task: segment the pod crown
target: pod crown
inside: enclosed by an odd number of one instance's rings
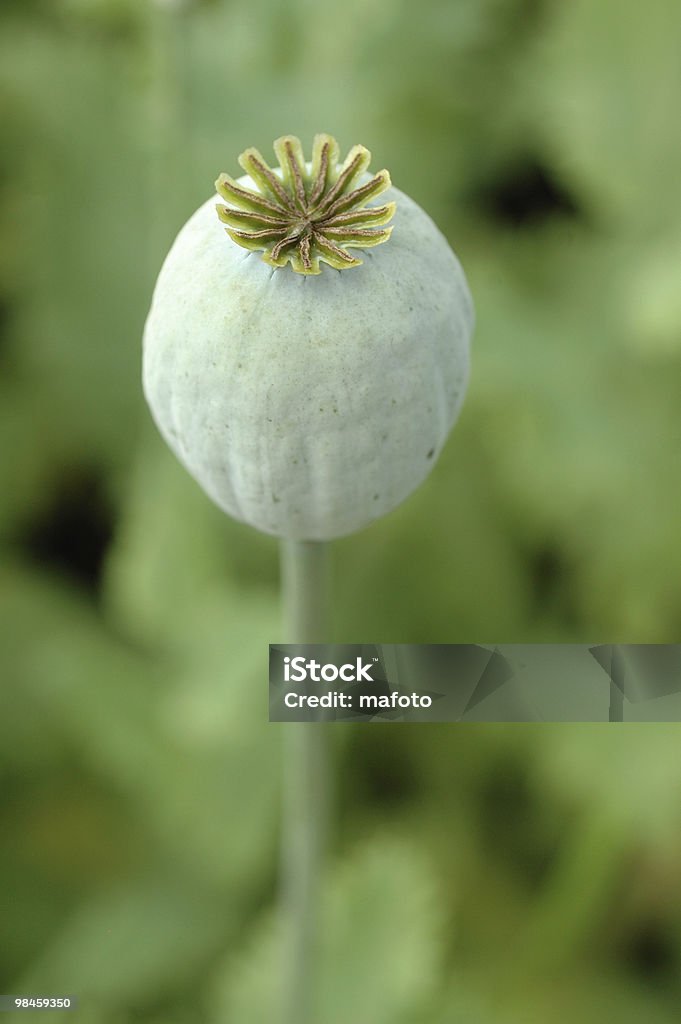
[[[387,224],[393,216],[396,204],[391,202],[378,206],[366,205],[392,185],[388,171],[381,170],[362,185],[356,184],[368,167],[372,154],[362,145],[353,146],[343,163],[339,164],[339,148],[335,138],[326,134],[317,134],[314,139],[311,166],[306,165],[300,140],[292,135],[282,136],[274,142],[274,150],[279,162],[279,173],[270,167],[256,148],[249,148],[239,156],[239,163],[255,184],[258,191],[241,185],[227,174],[221,174],[216,183],[216,190],[229,206],[217,205],[218,214],[232,240],[246,249],[263,252],[262,259],[271,266],[281,268],[290,263],[293,270],[304,275],[320,274],[322,262],[338,270],[361,265],[362,261],[347,250],[373,247],[388,240],[393,228]]]

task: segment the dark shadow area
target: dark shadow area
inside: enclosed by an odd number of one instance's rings
[[[10,347],[10,331],[12,315],[12,308],[6,297],[0,291],[0,365],[7,360]]]
[[[661,921],[640,921],[622,946],[621,955],[627,968],[645,981],[657,985],[669,978],[675,972],[677,963],[676,942]]]
[[[496,771],[484,778],[478,801],[479,829],[482,846],[508,865],[523,881],[528,891],[538,889],[550,872],[559,848],[559,836],[552,831],[539,813],[537,799],[531,788],[526,766],[515,762],[511,759],[498,766]]]
[[[59,480],[50,501],[33,522],[29,524],[17,539],[21,549],[33,560],[68,577],[94,595],[98,592],[104,555],[112,538],[114,521],[113,510],[106,496],[103,475],[92,468],[79,467],[65,471]]]
[[[408,743],[389,743],[377,742],[375,736],[361,736],[357,733],[352,753],[353,775],[352,783],[353,799],[361,792],[365,804],[376,805],[383,809],[396,808],[416,798],[419,792],[418,772],[410,756],[410,749]]]
[[[575,200],[553,176],[547,167],[535,158],[528,158],[522,162],[509,167],[497,178],[480,185],[472,196],[473,201],[485,216],[498,223],[521,228],[538,226],[552,218],[559,216],[578,217],[581,212]]]
[[[533,606],[538,614],[559,614],[560,620],[571,628],[579,624],[579,615],[574,603],[574,595],[572,579],[573,568],[561,549],[549,541],[525,553],[525,562],[528,568],[528,582]]]

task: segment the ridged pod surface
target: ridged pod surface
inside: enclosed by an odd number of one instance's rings
[[[433,467],[460,410],[469,376],[469,350],[474,318],[472,300],[459,261],[429,216],[407,196],[391,186],[381,197],[381,204],[395,204],[391,231],[345,270],[329,265],[296,271],[294,265],[273,266],[253,247],[244,248],[227,237],[213,197],[198,209],[179,233],[160,271],[144,333],[143,381],[145,394],[158,428],[172,450],[213,501],[232,516],[264,532],[295,540],[326,540],[351,533],[394,509],[421,484]],[[313,186],[311,165],[303,165],[303,188],[309,193]],[[255,191],[259,182],[246,175],[232,184]],[[330,183],[343,170],[338,165],[330,171]],[[358,187],[371,178],[362,170]],[[286,172],[273,171],[284,182]]]

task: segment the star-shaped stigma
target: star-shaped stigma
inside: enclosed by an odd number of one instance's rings
[[[246,249],[263,252],[262,259],[271,266],[281,268],[289,261],[294,271],[307,275],[320,273],[320,261],[340,270],[363,263],[346,250],[375,246],[389,239],[393,227],[383,227],[393,216],[396,204],[392,201],[381,206],[366,206],[367,202],[384,192],[391,184],[389,173],[383,169],[365,183],[354,187],[370,163],[371,153],[360,144],[351,149],[343,164],[339,167],[339,148],[335,139],[327,134],[317,134],[314,139],[311,168],[306,164],[300,140],[294,136],[283,136],[273,143],[280,166],[280,174],[270,168],[256,148],[250,148],[240,155],[239,163],[260,191],[245,187],[226,174],[221,174],[216,184],[217,193],[231,206],[217,205],[217,212],[231,239]]]

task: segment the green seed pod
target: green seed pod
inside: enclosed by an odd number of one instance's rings
[[[370,153],[357,145],[340,165],[336,140],[323,134],[315,137],[312,164],[305,164],[299,140],[287,135],[274,144],[281,167],[271,170],[256,150],[247,150],[239,159],[247,175],[236,181],[222,174],[216,188],[227,206],[207,200],[180,231],[161,269],[145,329],[143,378],[145,394],[158,428],[173,451],[212,499],[230,515],[267,533],[294,540],[326,540],[353,532],[392,510],[420,485],[431,470],[459,413],[468,381],[473,306],[462,268],[437,226],[417,204],[390,184],[389,173],[366,174]],[[383,192],[381,206],[365,205]],[[352,253],[367,248],[363,261]]]

